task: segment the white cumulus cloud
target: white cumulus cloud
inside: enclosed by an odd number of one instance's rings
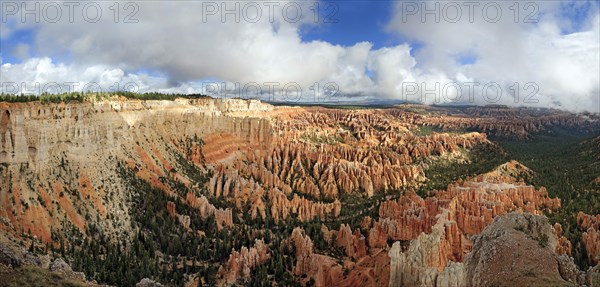
[[[339,97],[403,99],[428,103],[466,103],[489,104],[485,92],[500,90],[502,97],[493,103],[505,104],[561,107],[565,109],[599,111],[600,83],[600,16],[597,2],[566,2],[546,1],[534,2],[539,16],[537,23],[523,23],[527,11],[522,5],[518,21],[514,21],[510,3],[499,2],[503,13],[499,21],[492,23],[482,18],[481,9],[475,8],[474,21],[470,21],[463,2],[453,2],[463,7],[462,16],[455,24],[443,19],[438,23],[430,16],[423,21],[419,14],[407,16],[403,2],[393,2],[392,17],[385,30],[392,37],[398,36],[408,42],[404,44],[374,49],[373,43],[359,42],[349,46],[342,46],[322,40],[306,41],[302,39],[302,27],[312,24],[310,2],[281,1],[273,10],[273,19],[269,19],[269,8],[262,2],[254,2],[260,7],[261,17],[256,21],[248,21],[244,16],[254,19],[256,9],[249,8],[237,23],[231,14],[223,21],[220,13],[204,17],[202,12],[212,1],[169,2],[165,1],[137,1],[136,23],[123,23],[127,10],[120,11],[119,23],[115,23],[109,2],[98,2],[104,13],[99,22],[89,23],[76,16],[72,24],[66,15],[56,23],[21,23],[13,20],[2,26],[4,40],[21,30],[34,31],[33,43],[20,43],[13,52],[24,58],[21,63],[2,63],[0,77],[5,93],[14,87],[5,83],[29,83],[25,86],[52,82],[65,83],[77,82],[80,88],[87,83],[96,83],[104,89],[133,82],[140,91],[184,92],[207,92],[201,82],[211,80],[245,84],[279,83],[278,92],[287,83],[297,83],[310,100],[310,89],[316,82],[322,89],[328,82],[337,84]],[[296,23],[286,22],[284,7],[300,4],[303,15]],[[567,17],[568,12],[588,8],[587,16]],[[430,9],[437,3],[442,7],[450,2],[424,1]],[[520,95],[516,103],[513,94],[517,89]],[[229,9],[237,2],[228,1]],[[248,2],[239,2],[243,8]]]

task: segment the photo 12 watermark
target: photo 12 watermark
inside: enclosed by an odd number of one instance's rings
[[[276,19],[281,19],[288,23],[296,23],[304,19],[313,23],[338,23],[339,19],[339,7],[337,2],[328,2],[292,1],[283,3],[272,1],[210,1],[208,2],[202,2],[201,14],[203,23],[216,20],[223,23],[228,22],[240,23],[242,21],[250,23],[257,23],[266,17],[270,23],[274,23]]]
[[[456,23],[467,20],[470,24],[479,21],[484,21],[488,23],[495,23],[500,22],[505,16],[516,23],[538,23],[540,14],[540,10],[537,2],[527,2],[517,1],[513,2],[505,1],[500,2],[490,1],[432,1],[403,1],[400,5],[401,19],[402,23],[406,23],[416,21],[423,23],[427,22],[444,23]]]
[[[477,82],[449,82],[445,83],[435,82],[405,82],[401,83],[401,97],[403,101],[408,102],[433,103],[435,104],[446,103],[482,103],[493,104],[510,101],[515,104],[537,104],[540,102],[538,98],[540,89],[537,83],[533,82],[529,82],[523,83],[515,82],[509,85],[504,85],[494,82],[487,82],[483,83]]]
[[[22,23],[56,23],[66,21],[73,23],[82,21],[89,23],[96,23],[104,19],[114,21],[114,23],[139,23],[138,14],[140,7],[138,3],[134,2],[114,2],[107,6],[108,2],[103,2],[87,1],[83,2],[69,1],[60,2],[52,1],[2,1],[0,4],[0,22],[5,24],[10,21],[14,21]]]
[[[317,82],[307,87],[295,82],[265,82],[261,83],[255,82],[242,83],[238,82],[203,82],[202,87],[203,93],[208,96],[222,98],[235,98],[252,99],[270,102],[272,101],[283,102],[322,102],[335,100],[335,97],[340,94],[340,88],[338,84],[334,82],[327,82],[322,84]]]
[[[278,20],[290,23],[296,23],[302,21],[307,23],[324,24],[338,23],[340,15],[340,8],[337,2],[317,1],[291,1],[287,2],[267,1],[208,1],[196,2],[192,1],[188,13],[197,14],[204,24],[210,22],[233,23],[256,23],[265,19],[272,23]],[[78,22],[97,23],[104,19],[116,23],[140,23],[140,5],[155,5],[156,2],[141,3],[129,1],[3,1],[0,4],[0,22],[5,24],[11,21],[23,23],[56,23],[63,22],[74,23]]]

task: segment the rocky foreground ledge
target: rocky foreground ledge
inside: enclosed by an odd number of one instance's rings
[[[61,287],[65,286],[78,287],[107,287],[110,285],[102,285],[93,280],[91,281],[87,280],[85,274],[81,272],[76,272],[72,270],[71,266],[59,257],[53,258],[48,255],[44,255],[38,256],[8,239],[0,232],[0,285],[10,287],[38,286],[53,287]],[[145,278],[136,284],[136,287],[160,287],[164,285],[147,278]]]

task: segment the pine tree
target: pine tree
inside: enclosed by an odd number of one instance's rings
[[[60,239],[60,253],[63,258],[65,257],[65,250],[64,241],[62,237]]]

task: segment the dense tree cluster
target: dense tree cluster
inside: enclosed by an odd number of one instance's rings
[[[177,98],[188,98],[192,99],[197,98],[204,98],[208,96],[197,94],[169,94],[152,92],[144,93],[138,93],[123,91],[110,92],[112,93],[104,92],[99,93],[95,92],[77,92],[54,94],[48,93],[44,93],[40,95],[24,94],[0,94],[0,102],[27,102],[38,101],[44,103],[68,102],[73,101],[78,102],[82,102],[86,100],[93,99],[98,100],[118,96],[124,97],[129,99],[150,100],[174,100]]]
[[[520,141],[501,141],[500,143],[509,153],[511,158],[519,161],[534,171],[533,178],[525,180],[534,186],[546,186],[550,197],[559,197],[561,201],[561,208],[556,212],[547,214],[551,221],[560,223],[564,229],[565,235],[572,243],[574,248],[573,256],[576,262],[585,271],[590,263],[587,257],[586,251],[580,240],[582,231],[578,228],[577,219],[577,212],[582,211],[588,214],[600,214],[600,186],[594,183],[594,179],[600,176],[600,161],[592,154],[598,149],[589,139],[592,135],[559,128],[555,128],[551,132],[536,135],[532,140],[526,142]]]

